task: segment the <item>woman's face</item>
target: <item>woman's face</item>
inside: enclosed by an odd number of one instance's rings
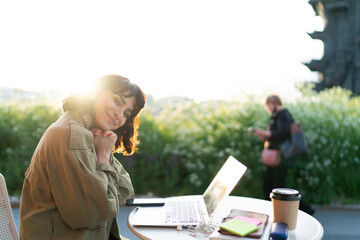
[[[266,110],[270,113],[272,113],[275,109],[276,105],[273,103],[269,102],[264,106],[266,106]]]
[[[135,97],[126,98],[120,95],[118,95],[110,91],[104,91],[99,94],[94,100],[95,121],[95,125],[104,131],[109,130],[115,130],[123,126],[128,118],[130,117],[135,107],[136,101]]]

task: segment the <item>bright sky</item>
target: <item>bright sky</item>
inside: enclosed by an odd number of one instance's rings
[[[14,1],[0,1],[0,86],[7,86],[39,91],[60,90],[67,93],[91,86],[95,78],[111,73],[123,75],[138,84],[144,92],[158,98],[169,96],[183,96],[198,100],[219,99],[228,99],[246,93],[254,94],[275,93],[282,95],[294,93],[294,84],[303,81],[316,81],[318,76],[301,63],[315,59],[321,59],[323,52],[323,43],[310,38],[306,32],[323,31],[322,19],[316,16],[308,0],[130,0],[63,0],[59,1],[39,0],[16,0]]]

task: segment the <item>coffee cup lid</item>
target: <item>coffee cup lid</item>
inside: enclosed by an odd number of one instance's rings
[[[300,200],[301,198],[301,194],[300,196],[299,191],[293,189],[285,188],[276,188],[275,190],[274,188],[270,194],[270,198],[277,199],[277,200],[292,201]]]

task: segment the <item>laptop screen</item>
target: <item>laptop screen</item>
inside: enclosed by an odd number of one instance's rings
[[[247,167],[231,156],[230,156],[222,167],[217,174],[203,195],[203,197],[209,216],[212,217],[215,211],[231,192],[245,172]]]

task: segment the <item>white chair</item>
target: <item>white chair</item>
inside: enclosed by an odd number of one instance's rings
[[[3,240],[18,240],[19,238],[16,227],[11,207],[8,194],[6,185],[5,180],[2,174],[0,172],[0,239]]]

